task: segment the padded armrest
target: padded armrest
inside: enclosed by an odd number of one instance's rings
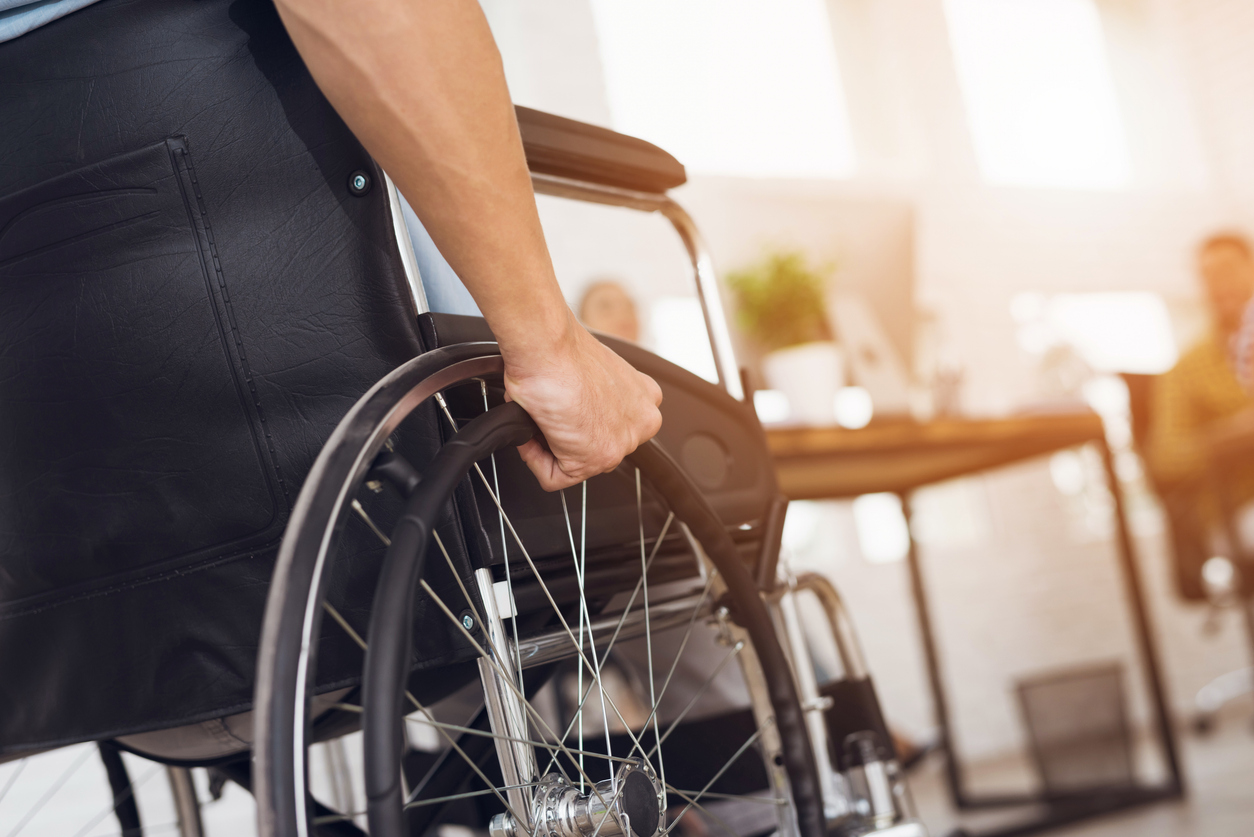
[[[682,164],[667,152],[648,142],[603,128],[517,105],[516,113],[528,164],[532,172],[559,176],[585,182],[655,193],[662,193],[686,182],[686,173]]]

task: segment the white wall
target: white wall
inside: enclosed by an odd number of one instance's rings
[[[975,414],[1001,414],[1034,397],[1036,361],[1018,348],[1008,303],[1020,291],[1156,290],[1182,309],[1197,299],[1189,262],[1193,242],[1214,226],[1254,226],[1254,56],[1254,6],[1241,0],[1099,0],[1134,171],[1130,189],[1106,192],[990,188],[980,180],[950,53],[941,0],[827,0],[859,158],[859,175],[844,183],[735,184],[698,178],[681,193],[700,224],[706,222],[717,263],[724,268],[741,265],[759,238],[788,235],[823,258],[838,254],[823,217],[852,195],[913,206],[918,303],[934,315],[946,354],[966,369],[965,406]],[[1009,698],[1010,677],[1062,663],[1117,656],[1129,661],[1130,640],[1109,537],[1078,524],[1074,498],[1059,496],[1042,461],[976,479],[965,490],[977,498],[984,536],[923,550],[958,719],[959,744],[968,755],[992,754],[1019,745],[1019,722]],[[795,560],[830,573],[849,598],[890,716],[906,730],[923,733],[932,725],[903,565],[870,565],[860,556],[847,505],[825,503],[817,519],[821,534]],[[485,0],[518,101],[602,125],[611,123],[587,0],[524,4]],[[657,218],[587,222],[576,208],[545,201],[542,210],[556,265],[572,298],[591,273],[616,270],[652,293],[687,286],[683,255]],[[1202,637],[1200,609],[1178,604],[1170,588],[1165,549],[1150,512],[1138,542],[1174,705],[1183,711],[1206,679],[1245,663],[1234,620],[1228,619],[1218,637]],[[777,210],[782,201],[802,213],[793,219]]]

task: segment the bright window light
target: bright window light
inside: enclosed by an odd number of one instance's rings
[[[1096,372],[1158,374],[1173,368],[1178,358],[1178,351],[1168,310],[1160,295],[1150,292],[1105,292],[1101,293],[1060,294],[1049,297],[1035,293],[1020,294],[1011,302],[1011,312],[1019,324],[1018,337],[1020,345],[1031,354],[1042,354],[1055,345],[1070,345]]]
[[[845,177],[853,171],[854,155],[824,0],[592,0],[614,128],[662,146],[694,172],[755,177]]]
[[[1154,374],[1165,372],[1175,365],[1178,354],[1168,310],[1160,295],[1148,292],[1062,294],[1055,296],[1049,304],[1049,319],[1059,334],[1097,371]]]
[[[1130,162],[1105,52],[1100,17],[1092,0],[944,0],[956,65],[982,174],[993,183],[1018,186],[1104,189],[1125,186],[1130,179]]]
[[[876,493],[857,497],[852,504],[857,536],[863,557],[870,563],[889,563],[902,560],[909,551],[909,530],[898,495],[890,493]]]

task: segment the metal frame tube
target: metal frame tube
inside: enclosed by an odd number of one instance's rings
[[[802,628],[794,591],[787,591],[780,597],[777,605],[791,657],[799,695],[818,765],[824,801],[825,816],[830,822],[851,812],[846,795],[837,786],[837,772],[829,756],[827,731],[824,711],[831,702],[820,695],[808,644]]]
[[[743,400],[745,396],[729,328],[722,308],[720,287],[709,250],[690,215],[677,203],[665,194],[643,192],[583,182],[555,176],[532,173],[533,191],[540,194],[661,214],[671,223],[683,242],[692,264],[697,295],[701,305],[720,385],[737,400]]]
[[[797,593],[810,592],[817,598],[823,608],[839,654],[846,678],[861,679],[869,675],[862,650],[842,599],[835,587],[825,576],[817,573],[804,573],[796,577],[791,589]]]
[[[493,656],[492,661],[481,657],[478,662],[491,729],[498,737],[494,741],[510,806],[517,815],[525,818],[524,833],[531,833],[532,790],[521,786],[537,781],[539,772],[534,749],[531,744],[525,709],[515,691],[523,688],[522,683],[513,683],[517,669],[513,656],[512,643],[498,611],[491,569],[481,568],[475,572],[484,624],[479,627],[491,642],[487,652]]]
[[[565,630],[554,630],[537,636],[520,638],[516,653],[523,669],[575,656],[575,648]],[[585,631],[585,654],[593,647],[588,635],[594,636],[598,651],[607,647],[617,628],[617,643],[644,636],[646,627],[643,609],[638,609],[628,614],[619,629],[620,616],[609,616],[592,621],[590,631]],[[704,600],[698,595],[672,601],[651,604],[649,626],[655,632],[684,625],[692,619],[694,609],[702,607],[696,618],[700,619],[710,611],[708,597]]]

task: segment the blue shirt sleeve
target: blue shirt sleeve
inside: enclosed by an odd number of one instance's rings
[[[0,0],[0,42],[10,40],[86,6],[90,5],[97,0],[18,0]]]

